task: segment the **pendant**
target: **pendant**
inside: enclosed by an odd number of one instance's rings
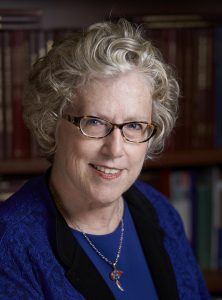
[[[116,284],[118,288],[122,291],[124,291],[124,289],[123,289],[121,284],[119,280],[122,275],[123,275],[123,271],[119,270],[118,271],[114,265],[113,268],[114,269],[110,274],[110,276],[111,280],[115,281]]]

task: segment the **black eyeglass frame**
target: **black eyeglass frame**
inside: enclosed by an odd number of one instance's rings
[[[157,125],[152,123],[148,123],[143,121],[132,121],[124,123],[118,124],[116,124],[101,118],[93,116],[82,116],[76,117],[78,116],[72,116],[68,114],[64,114],[62,118],[66,120],[77,127],[83,135],[88,137],[89,138],[97,139],[101,139],[107,136],[112,133],[115,128],[119,128],[121,132],[121,134],[124,139],[125,140],[131,143],[144,143],[151,139],[155,134],[157,131]],[[86,134],[82,129],[80,125],[81,120],[85,118],[91,118],[104,121],[112,125],[112,126],[106,135],[105,135],[101,137],[93,137]],[[123,127],[128,124],[132,124],[135,123],[139,123],[146,124],[148,128],[149,127],[153,127],[153,131],[151,135],[143,141],[138,142],[129,140],[124,134],[123,131]]]

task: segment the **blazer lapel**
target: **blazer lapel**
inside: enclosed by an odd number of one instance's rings
[[[164,231],[160,226],[158,220],[155,210],[145,196],[133,185],[124,195],[128,203],[129,208],[137,230],[147,262],[149,266],[152,277],[160,300],[170,299],[171,300],[178,300],[179,298],[176,281],[175,275],[171,264],[170,259],[165,249],[164,244]]]
[[[105,300],[103,299],[111,300],[115,300],[114,296],[102,277],[91,261],[82,249],[73,235],[70,229],[62,216],[59,211],[57,211],[56,218],[56,242],[57,254],[60,260],[64,266],[66,271],[66,275],[72,285],[88,300]]]
[[[175,276],[169,257],[164,247],[164,233],[159,224],[155,210],[143,194],[136,188],[133,186],[124,194],[124,198],[126,199],[138,233],[147,262],[149,266],[154,283],[160,300],[170,299],[175,300],[179,300]],[[115,300],[114,296],[104,280],[96,268],[78,243],[64,219],[58,210],[56,210],[56,251],[58,258],[65,268],[67,277],[73,286],[88,300]]]

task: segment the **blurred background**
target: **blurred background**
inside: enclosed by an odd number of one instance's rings
[[[38,147],[26,128],[22,118],[22,102],[26,80],[32,64],[50,50],[54,42],[68,34],[99,21],[114,20],[123,17],[137,24],[142,24],[146,38],[162,51],[164,60],[171,65],[178,79],[181,89],[179,118],[175,130],[169,139],[162,155],[152,161],[146,162],[140,178],[158,188],[173,204],[181,215],[188,238],[206,278],[209,289],[214,299],[222,299],[222,110],[222,1],[147,1],[113,1],[109,0],[99,1],[74,0],[52,1],[35,0],[13,1],[0,1],[0,200],[4,201],[13,193],[29,178],[45,171],[49,164],[39,156]]]

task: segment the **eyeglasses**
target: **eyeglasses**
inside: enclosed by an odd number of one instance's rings
[[[105,137],[111,134],[114,128],[119,128],[124,139],[127,141],[134,143],[142,143],[146,142],[153,137],[157,130],[157,126],[153,124],[150,124],[146,122],[142,122],[136,121],[119,124],[115,124],[97,117],[91,116],[85,116],[79,117],[71,116],[67,114],[63,116],[63,118],[78,127],[81,133],[86,136],[90,138],[100,139]]]

